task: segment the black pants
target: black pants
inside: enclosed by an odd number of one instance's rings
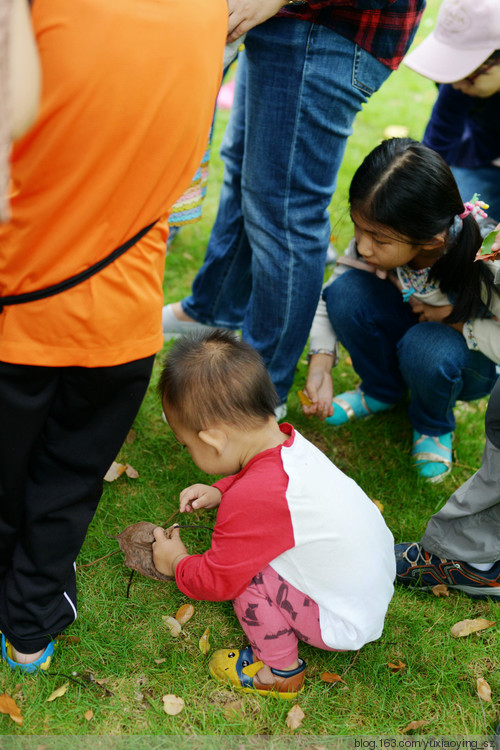
[[[119,366],[103,368],[56,368],[15,365],[0,362],[0,628],[19,652],[32,653],[42,648],[76,618],[76,585],[74,564],[101,496],[103,477],[118,452],[137,413],[149,383],[154,356]]]

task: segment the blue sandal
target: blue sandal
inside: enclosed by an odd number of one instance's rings
[[[303,660],[299,658],[299,668],[287,671],[270,668],[275,678],[275,682],[271,685],[258,682],[257,673],[264,665],[262,661],[255,662],[252,647],[248,646],[242,650],[232,649],[220,649],[215,652],[209,662],[209,670],[212,676],[219,681],[229,683],[239,691],[250,693],[256,693],[260,695],[271,695],[287,700],[296,698],[299,693],[303,691],[304,678],[306,665]]]
[[[2,650],[2,657],[9,667],[14,670],[18,669],[26,673],[34,673],[41,670],[44,671],[48,670],[55,650],[56,642],[52,641],[48,644],[42,655],[34,662],[24,664],[16,662],[13,658],[12,644],[7,640],[4,634],[2,634],[1,646]]]
[[[413,437],[414,441],[412,451],[414,463],[418,470],[419,475],[428,481],[434,483],[440,482],[446,476],[451,472],[452,464],[452,444],[453,434],[452,432],[439,436],[431,436],[420,433],[414,430]]]
[[[333,415],[326,418],[326,423],[337,426],[345,423],[350,420],[363,418],[378,412],[389,410],[394,405],[381,402],[367,395],[359,388],[352,391],[346,391],[333,399],[332,404],[334,411]]]

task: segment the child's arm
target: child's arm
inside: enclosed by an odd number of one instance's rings
[[[170,540],[165,535],[165,530],[161,527],[157,527],[152,531],[156,541],[152,545],[153,561],[157,570],[164,575],[174,577],[176,566],[180,560],[189,555],[187,550],[180,538],[179,528],[175,527],[172,531]]]
[[[202,508],[209,509],[218,507],[220,503],[222,495],[221,491],[215,487],[209,485],[199,484],[195,484],[184,489],[180,494],[180,512],[191,512]]]

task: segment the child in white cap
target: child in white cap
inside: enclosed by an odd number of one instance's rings
[[[440,153],[450,166],[457,182],[463,201],[469,200],[476,191],[489,205],[489,216],[500,221],[500,2],[496,0],[443,0],[438,15],[435,29],[419,46],[404,59],[406,65],[422,75],[439,83],[439,93],[423,138],[425,144]]]

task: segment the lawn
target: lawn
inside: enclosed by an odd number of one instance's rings
[[[30,747],[53,747],[58,735],[92,735],[85,747],[100,747],[100,735],[147,736],[150,749],[164,735],[192,737],[196,735],[301,737],[322,746],[329,736],[356,737],[363,735],[490,735],[500,716],[500,667],[497,626],[460,639],[449,632],[456,621],[476,618],[497,619],[496,605],[453,592],[444,598],[397,587],[381,639],[354,653],[332,654],[304,646],[299,651],[308,664],[306,687],[298,702],[305,716],[300,727],[292,731],[285,721],[292,704],[234,692],[216,684],[207,673],[208,656],[199,649],[199,640],[208,627],[211,649],[243,646],[245,640],[229,603],[194,602],[194,616],[174,638],[162,617],[173,616],[187,600],[172,583],[160,583],[136,575],[131,579],[114,537],[129,524],[145,520],[162,524],[177,511],[179,492],[188,484],[211,481],[194,464],[163,422],[155,386],[167,346],[157,358],[152,383],[135,425],[117,460],[137,469],[138,478],[123,476],[107,485],[78,561],[79,618],[62,639],[49,673],[34,677],[0,670],[0,691],[14,698],[22,714],[22,726],[5,714],[0,715],[0,734],[36,740]],[[397,542],[419,539],[429,516],[443,505],[450,494],[479,466],[484,440],[485,401],[458,404],[454,470],[439,486],[425,484],[413,473],[409,454],[412,433],[404,405],[372,419],[335,428],[303,416],[296,393],[305,383],[306,363],[302,357],[288,403],[288,420],[378,501]],[[352,235],[346,196],[350,177],[365,154],[394,126],[407,127],[409,135],[420,139],[435,96],[435,86],[402,66],[369,103],[358,118],[348,146],[331,209],[333,239],[340,252]],[[176,238],[166,262],[165,299],[173,302],[186,294],[201,262],[215,213],[222,171],[217,152],[228,112],[217,112],[209,187],[201,223],[185,228]],[[208,546],[215,516],[211,510],[192,516],[203,528],[186,529],[182,536],[191,551],[201,552]],[[336,392],[356,386],[358,379],[344,351],[333,376]],[[184,699],[184,709],[174,717],[164,712],[162,697],[171,693]],[[484,678],[492,688],[492,701],[482,701],[477,694],[477,678]],[[336,673],[344,680],[331,685],[320,679],[323,672]],[[433,25],[425,19],[417,39],[422,39]],[[49,702],[54,690],[63,686],[66,692]],[[436,12],[439,0],[430,0],[430,18]],[[422,722],[414,729],[406,729],[411,722]]]

